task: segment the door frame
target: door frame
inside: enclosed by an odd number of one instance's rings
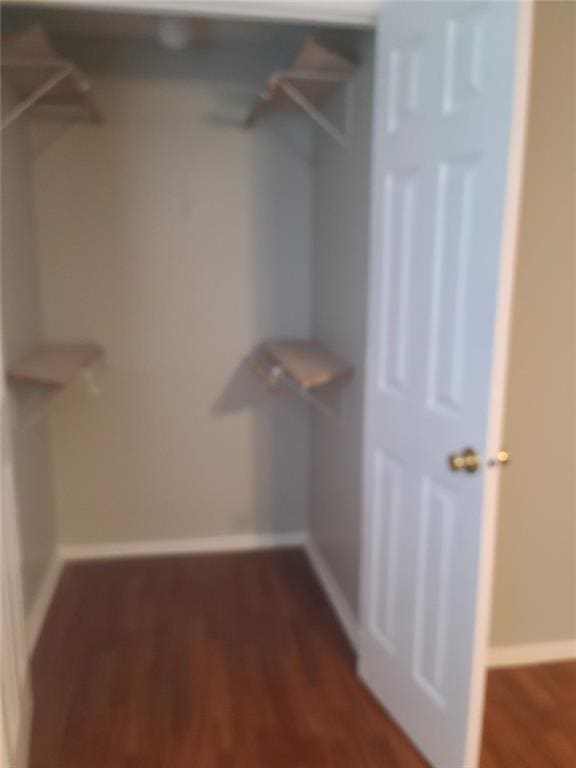
[[[502,237],[500,251],[498,292],[494,332],[494,345],[490,387],[491,391],[486,442],[486,456],[495,456],[502,447],[511,329],[513,297],[519,238],[520,215],[525,161],[533,35],[534,0],[516,0],[519,6],[516,51],[516,84],[512,109],[507,168],[507,185],[502,223]],[[476,768],[480,758],[491,621],[493,584],[500,490],[500,470],[485,473],[479,553],[476,620],[473,644],[465,768]],[[368,551],[364,541],[369,527],[367,523],[372,513],[369,463],[371,446],[366,425],[370,417],[364,407],[364,423],[362,498],[362,549],[360,559],[360,583],[359,606],[363,605],[362,592],[369,566],[365,559]],[[376,228],[373,223],[380,212],[376,207],[377,195],[375,191],[377,182],[372,179],[369,273],[374,274],[374,266],[381,257]],[[367,328],[371,327],[380,297],[375,286],[370,284],[367,313]],[[373,338],[366,350],[366,370],[370,369],[372,360],[379,354]],[[374,114],[385,109],[385,104],[380,101],[382,89],[375,88]],[[367,620],[360,612],[359,627],[360,633]],[[365,404],[368,400],[369,381],[365,379]]]
[[[529,110],[535,0],[518,0],[520,4],[518,26],[516,58],[516,86],[509,143],[508,166],[508,182],[503,220],[498,299],[495,324],[493,366],[491,380],[491,397],[486,445],[487,455],[495,456],[502,448],[504,436],[504,423],[510,354],[513,304],[518,256],[522,196],[523,191]],[[501,471],[486,472],[484,491],[482,532],[480,546],[476,628],[474,642],[466,764],[472,768],[479,764],[484,714],[487,670],[489,665],[489,651],[497,532],[500,508],[500,485]]]

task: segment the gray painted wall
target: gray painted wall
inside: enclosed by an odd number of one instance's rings
[[[26,121],[18,121],[2,133],[2,265],[2,325],[4,353],[7,366],[26,352],[42,338],[33,208],[32,157]],[[56,545],[56,527],[52,488],[49,434],[46,419],[30,420],[30,391],[17,396],[12,392],[11,403],[13,414],[13,444],[16,488],[23,558],[23,583],[25,610],[29,613],[45,575],[55,555]],[[1,95],[3,112],[15,102],[4,82]]]
[[[348,147],[343,149],[326,136],[317,133],[314,185],[314,267],[313,290],[314,334],[356,367],[353,379],[336,388],[329,398],[338,415],[333,421],[314,413],[311,431],[311,534],[353,610],[357,611],[358,603],[361,506],[361,481],[363,378],[366,338],[367,277],[369,249],[370,174],[372,104],[372,46],[367,44],[362,56],[363,64],[356,78],[354,90],[354,135]]]
[[[511,452],[512,462],[503,472],[494,591],[492,645],[518,645],[576,639],[576,251],[576,190],[574,173],[576,165],[576,6],[572,3],[536,3],[531,96],[514,307],[504,443]]]
[[[36,179],[39,243],[46,331],[54,339],[94,339],[106,349],[108,366],[100,398],[90,398],[79,385],[64,393],[52,411],[55,481],[62,543],[84,545],[237,534],[302,531],[308,523],[309,417],[306,407],[292,396],[272,397],[244,364],[245,357],[261,339],[278,335],[307,336],[310,330],[311,182],[309,123],[304,119],[267,120],[247,131],[240,122],[272,67],[284,64],[280,49],[248,42],[195,48],[189,52],[167,52],[156,46],[91,43],[76,53],[93,78],[95,95],[106,121],[100,127],[79,126],[66,132],[38,159]]]

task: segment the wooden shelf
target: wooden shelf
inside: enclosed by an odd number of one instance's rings
[[[23,383],[62,388],[71,383],[82,371],[87,369],[103,358],[105,352],[99,345],[92,343],[78,343],[74,344],[44,344],[35,348],[8,368],[8,379],[15,383]]]
[[[2,128],[5,128],[25,113],[39,119],[59,120],[94,123],[100,122],[101,118],[91,98],[91,85],[72,62],[57,56],[41,27],[35,25],[22,32],[2,37],[1,71],[19,101],[2,120]]]
[[[263,342],[259,348],[260,353],[268,359],[272,367],[277,366],[296,383],[301,390],[309,391],[322,387],[351,376],[354,369],[318,341],[298,339],[275,339]]]
[[[319,110],[325,107],[338,90],[351,78],[357,68],[353,62],[325,47],[313,39],[307,39],[298,53],[290,69],[274,72],[269,78],[266,89],[246,119],[246,125],[251,126],[264,112],[305,109],[315,120],[320,117]]]

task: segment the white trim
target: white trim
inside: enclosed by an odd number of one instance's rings
[[[28,651],[31,656],[38,640],[57,587],[61,573],[63,565],[62,561],[59,557],[55,557],[49,567],[40,586],[34,601],[26,618],[26,630]]]
[[[513,292],[518,246],[521,205],[525,161],[532,52],[533,26],[533,0],[518,3],[518,25],[516,54],[515,91],[509,144],[507,189],[502,229],[498,304],[496,317],[490,403],[486,450],[487,455],[496,455],[502,446],[502,441],[511,330]],[[500,471],[487,471],[485,480],[479,560],[478,585],[476,608],[476,622],[473,651],[465,764],[473,768],[479,765],[485,699],[486,675],[489,646],[496,539],[500,490]]]
[[[307,537],[303,531],[287,533],[256,534],[240,534],[223,536],[186,538],[129,542],[116,542],[92,544],[62,544],[59,551],[61,561],[76,561],[98,559],[110,559],[190,554],[244,551],[299,546],[305,545]]]
[[[489,652],[488,660],[490,668],[495,668],[537,664],[572,660],[576,659],[576,639],[562,641],[537,643],[525,645],[492,647]]]
[[[33,704],[32,697],[27,697],[25,705],[23,709],[13,763],[6,763],[11,768],[26,768],[29,764],[29,758],[31,742],[31,735],[33,711]]]
[[[305,549],[314,571],[349,641],[356,651],[358,644],[358,634],[359,630],[358,621],[347,599],[343,593],[331,569],[313,539],[309,538],[306,544]]]
[[[369,27],[374,26],[381,0],[11,0],[11,6],[53,7],[94,10],[130,11],[190,14],[198,16],[277,21],[282,22],[309,22],[360,27]]]

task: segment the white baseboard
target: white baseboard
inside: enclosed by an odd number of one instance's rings
[[[489,650],[488,663],[490,668],[538,664],[576,659],[576,639],[563,641],[540,643],[526,645],[493,647]]]
[[[31,741],[31,736],[33,709],[33,703],[31,691],[26,697],[21,712],[21,720],[19,726],[17,740],[12,763],[5,768],[26,768],[29,764],[29,757]]]
[[[159,540],[94,544],[65,544],[60,547],[60,558],[64,561],[69,561],[161,556],[258,550],[297,546],[304,546],[307,537],[304,531],[287,533],[255,534],[240,534],[223,536],[184,538],[169,540]]]
[[[329,566],[313,540],[309,537],[306,543],[306,551],[311,564],[336,614],[345,633],[355,650],[358,646],[358,635],[359,629],[356,617],[347,599],[344,595]]]
[[[51,603],[58,584],[63,565],[62,561],[59,557],[55,557],[51,563],[47,571],[26,619],[26,629],[28,648],[30,656],[33,652],[39,637]]]

